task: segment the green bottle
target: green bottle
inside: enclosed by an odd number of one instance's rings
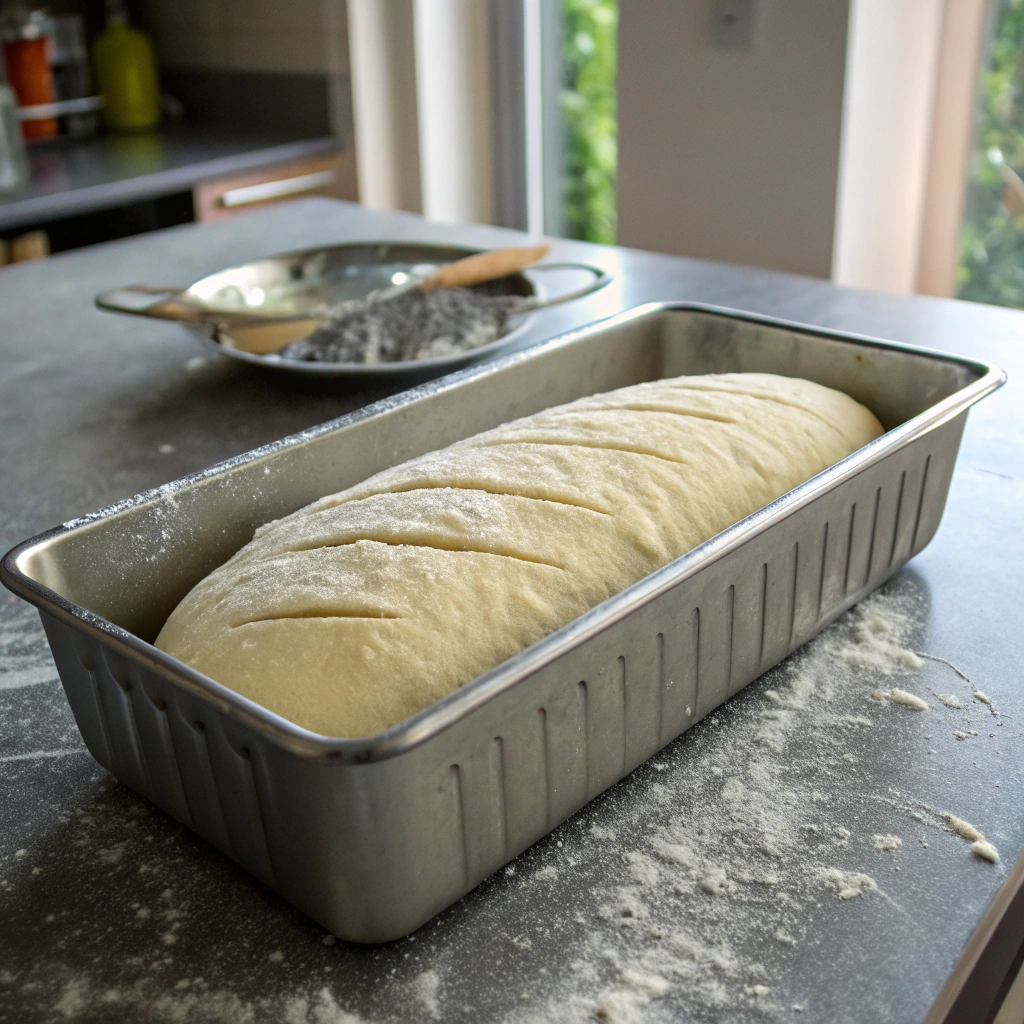
[[[107,25],[96,38],[93,47],[93,56],[98,83],[104,99],[104,120],[109,129],[116,131],[144,130],[158,126],[161,116],[161,97],[154,48],[149,35],[130,25],[121,0],[107,0]]]

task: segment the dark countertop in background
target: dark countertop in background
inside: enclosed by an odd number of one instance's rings
[[[148,133],[98,136],[89,140],[61,139],[28,146],[31,180],[22,190],[0,194],[0,231],[189,190],[199,181],[338,151],[339,143],[331,137],[296,139],[232,135],[225,130],[181,124]]]
[[[603,1004],[606,1021],[712,1021],[917,1022],[924,1019],[1005,882],[1019,884],[1024,833],[1024,692],[1019,685],[1024,601],[1020,540],[1024,506],[1024,314],[977,305],[852,291],[810,279],[581,243],[555,242],[553,257],[599,261],[618,281],[597,296],[539,315],[530,335],[537,339],[647,300],[689,299],[952,351],[1002,365],[1011,383],[971,412],[942,527],[932,544],[884,588],[873,607],[898,622],[902,643],[954,664],[993,700],[994,711],[972,700],[970,687],[940,660],[898,677],[842,663],[834,648],[850,642],[849,617],[809,651],[759,680],[411,938],[376,949],[343,944],[104,772],[86,753],[64,699],[35,610],[9,594],[0,595],[0,1021],[363,1022],[585,1021]],[[182,227],[0,270],[0,431],[7,454],[0,466],[0,550],[58,523],[363,405],[380,393],[331,393],[205,356],[182,326],[99,313],[91,300],[101,290],[136,279],[191,281],[224,266],[277,251],[366,237],[419,238],[498,246],[521,236],[495,228],[439,225],[326,200],[308,200],[213,225]],[[743,880],[733,868],[756,829],[774,831],[786,845],[775,882]],[[993,983],[972,990],[969,1020],[982,1019],[1024,936],[1020,918],[985,957]],[[947,809],[979,826],[1003,854],[998,866],[979,861],[936,814]],[[705,865],[727,865],[720,885],[659,854],[653,839],[670,833],[689,844]],[[872,876],[879,889],[845,901],[820,883],[828,867]],[[869,689],[896,685],[925,696],[931,708],[920,714],[868,699]],[[783,709],[770,698],[813,676],[814,686]],[[941,706],[931,693],[958,693],[964,710]],[[899,850],[880,851],[873,839],[891,834],[903,840]]]

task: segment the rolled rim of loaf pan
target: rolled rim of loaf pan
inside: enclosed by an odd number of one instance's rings
[[[296,755],[339,763],[366,763],[394,757],[428,741],[520,681],[624,618],[637,609],[815,500],[818,496],[959,415],[1006,383],[1006,372],[990,364],[926,348],[797,323],[706,304],[680,302],[646,303],[488,363],[474,366],[411,389],[305,431],[261,447],[41,533],[12,548],[0,563],[0,583],[44,612],[103,643],[175,685],[182,686]],[[351,739],[330,737],[308,731],[227,688],[119,626],[58,594],[29,575],[21,566],[36,551],[100,521],[167,497],[255,460],[451,388],[473,378],[488,375],[599,330],[605,330],[654,313],[675,311],[698,312],[823,338],[926,357],[968,369],[978,378],[720,533],[397,725],[373,736]]]

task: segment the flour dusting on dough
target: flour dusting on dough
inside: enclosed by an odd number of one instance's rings
[[[394,726],[532,645],[851,454],[883,432],[870,410],[842,393],[796,377],[749,373],[678,377],[641,383],[534,413],[395,466],[259,528],[251,541],[194,587],[171,613],[155,645],[262,706],[312,731],[334,737],[364,737]],[[860,617],[855,654],[913,669],[921,660],[892,642],[885,619]]]

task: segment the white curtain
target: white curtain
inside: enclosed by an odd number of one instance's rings
[[[370,208],[418,211],[431,219],[467,223],[489,223],[493,216],[493,146],[488,0],[348,0],[354,118],[361,200]]]

